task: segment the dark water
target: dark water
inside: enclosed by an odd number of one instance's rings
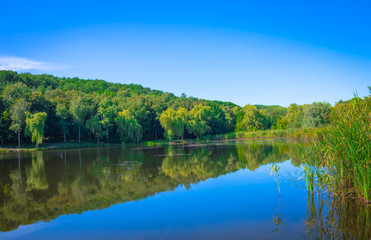
[[[215,144],[143,148],[133,147],[129,148],[119,147],[72,150],[63,150],[1,155],[0,166],[0,239],[261,239],[371,239],[371,212],[369,207],[350,202],[340,202],[327,198],[325,194],[308,194],[298,151],[293,144],[280,141],[259,142],[231,142]],[[274,161],[279,169],[277,174],[270,174]]]

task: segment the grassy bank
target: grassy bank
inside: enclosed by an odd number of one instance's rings
[[[20,148],[19,148],[15,146],[5,146],[1,148],[0,149],[0,153],[15,152],[20,152],[18,151],[27,152],[41,150],[65,149],[83,148],[96,147],[113,146],[122,145],[120,144],[108,144],[102,143],[98,144],[90,142],[83,142],[79,143],[75,142],[69,142],[65,143],[51,143],[43,144],[38,147],[35,147],[35,145],[25,145]]]
[[[282,138],[291,140],[302,141],[311,141],[315,139],[321,139],[325,128],[315,128],[313,129],[294,129],[270,130],[250,132],[246,132],[232,133],[220,135],[209,135],[203,136],[197,139],[174,140],[170,142],[168,140],[164,139],[150,141],[146,141],[139,143],[128,143],[124,145],[130,146],[134,145],[145,146],[163,146],[171,144],[174,145],[196,143],[214,141],[237,140],[253,139],[276,138]],[[66,143],[46,143],[42,144],[37,148],[33,145],[25,145],[20,148],[14,145],[5,146],[0,148],[0,152],[6,153],[7,152],[30,151],[42,150],[63,149],[85,148],[94,147],[112,146],[123,145],[119,143],[108,144],[104,143],[97,144],[94,142],[68,142]]]
[[[19,148],[17,146],[11,145],[5,146],[0,149],[0,153],[19,152],[27,152],[43,150],[66,149],[88,148],[95,147],[119,146],[125,145],[126,146],[143,146],[147,147],[156,146],[166,146],[170,144],[173,145],[179,145],[195,143],[200,142],[206,142],[199,140],[194,139],[180,140],[174,140],[170,142],[164,139],[159,139],[161,140],[147,141],[136,143],[127,143],[123,144],[119,143],[109,143],[111,144],[103,143],[85,142],[77,143],[79,142],[56,143],[50,143],[42,144],[37,147],[34,145],[25,145]]]
[[[266,130],[262,131],[242,132],[232,133],[220,135],[210,135],[204,136],[199,139],[202,141],[210,141],[227,140],[240,139],[238,140],[249,139],[274,138],[282,138],[286,139],[306,142],[313,141],[317,139],[322,139],[327,127],[323,127],[321,128],[314,128],[292,129]]]

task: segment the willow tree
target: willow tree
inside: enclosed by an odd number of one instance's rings
[[[122,141],[127,142],[131,141],[132,142],[140,142],[142,138],[142,127],[137,121],[133,115],[127,110],[122,110],[124,111],[118,113],[118,116],[119,117],[115,118],[116,124],[118,128],[117,130],[120,137]]]
[[[184,136],[184,132],[189,118],[189,112],[184,107],[180,107],[177,111],[176,113],[178,120],[178,127],[175,134],[179,137],[181,137],[183,141]]]
[[[177,111],[171,108],[166,109],[168,110],[163,111],[159,118],[160,120],[161,126],[164,128],[165,132],[165,136],[171,141],[175,138],[173,137],[183,138],[184,134],[184,130],[185,122],[187,118],[187,112],[185,108],[182,108]]]
[[[32,142],[36,142],[36,147],[43,142],[44,138],[44,132],[45,122],[47,117],[47,113],[43,112],[32,114],[28,112],[25,113],[26,117],[26,129],[25,133],[26,135],[31,136]]]
[[[168,141],[172,141],[175,135],[175,133],[177,126],[176,112],[174,109],[170,108],[168,108],[168,109],[162,112],[159,119],[160,121],[161,126],[163,127],[165,131],[165,136],[170,140]]]
[[[210,130],[210,128],[207,124],[207,121],[210,117],[210,107],[199,104],[199,105],[195,106],[189,113],[189,118],[187,124],[187,128],[188,132],[194,135],[198,138],[203,135],[208,131]]]
[[[25,112],[29,111],[30,106],[30,102],[29,104],[24,98],[21,98],[18,100],[11,106],[10,111],[10,117],[12,121],[10,128],[10,130],[14,131],[18,136],[18,148],[21,145],[20,134],[24,127],[25,126],[26,118]]]
[[[97,139],[97,144],[99,144],[99,139],[102,134],[102,125],[100,121],[100,119],[98,115],[95,115],[86,121],[86,125],[87,127],[91,132]]]

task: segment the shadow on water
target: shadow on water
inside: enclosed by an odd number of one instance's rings
[[[300,156],[295,145],[280,141],[252,142],[228,142],[224,144],[220,144],[197,146],[172,146],[157,148],[131,148],[121,147],[47,151],[41,152],[6,154],[1,156],[0,173],[0,231],[10,231],[16,229],[21,225],[31,224],[40,221],[48,221],[63,215],[106,208],[114,204],[143,199],[161,192],[172,191],[179,186],[185,186],[187,190],[194,184],[243,169],[247,169],[253,172],[263,165],[284,162],[291,159],[291,164],[297,167],[301,165]],[[327,239],[328,235],[354,238],[365,236],[370,236],[370,209],[350,203],[344,203],[340,204],[321,195],[315,197],[309,194],[304,238],[311,239]],[[279,171],[275,171],[277,179],[279,199],[279,207],[276,213],[272,213],[274,217],[273,221],[276,227],[272,226],[272,230],[280,231],[279,227],[284,223],[281,211],[281,191],[278,177]]]

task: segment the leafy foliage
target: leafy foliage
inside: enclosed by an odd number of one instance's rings
[[[147,88],[134,84],[125,84],[111,83],[100,80],[84,80],[77,78],[60,78],[49,75],[34,75],[27,73],[18,74],[12,71],[0,71],[0,129],[2,140],[9,144],[15,142],[18,137],[19,144],[25,123],[24,112],[29,111],[30,113],[45,112],[48,117],[45,123],[45,131],[48,141],[55,141],[77,139],[89,140],[95,137],[104,137],[100,132],[104,130],[107,142],[153,140],[165,137],[169,139],[198,138],[206,134],[215,135],[221,135],[270,129],[288,129],[315,128],[328,125],[331,121],[331,106],[327,103],[318,102],[303,105],[291,104],[288,108],[279,106],[247,105],[242,108],[230,102],[212,101],[189,97],[184,94],[178,97],[173,94]],[[96,124],[99,119],[101,130]]]
[[[140,142],[142,139],[142,127],[138,123],[134,116],[127,110],[124,110],[117,115],[119,115],[116,119],[116,123],[118,126],[118,132],[122,141],[129,142]]]
[[[42,143],[44,139],[44,132],[45,122],[47,117],[47,113],[43,112],[40,112],[33,114],[26,112],[26,129],[25,134],[31,136],[31,140],[36,143],[36,145],[42,144]]]

